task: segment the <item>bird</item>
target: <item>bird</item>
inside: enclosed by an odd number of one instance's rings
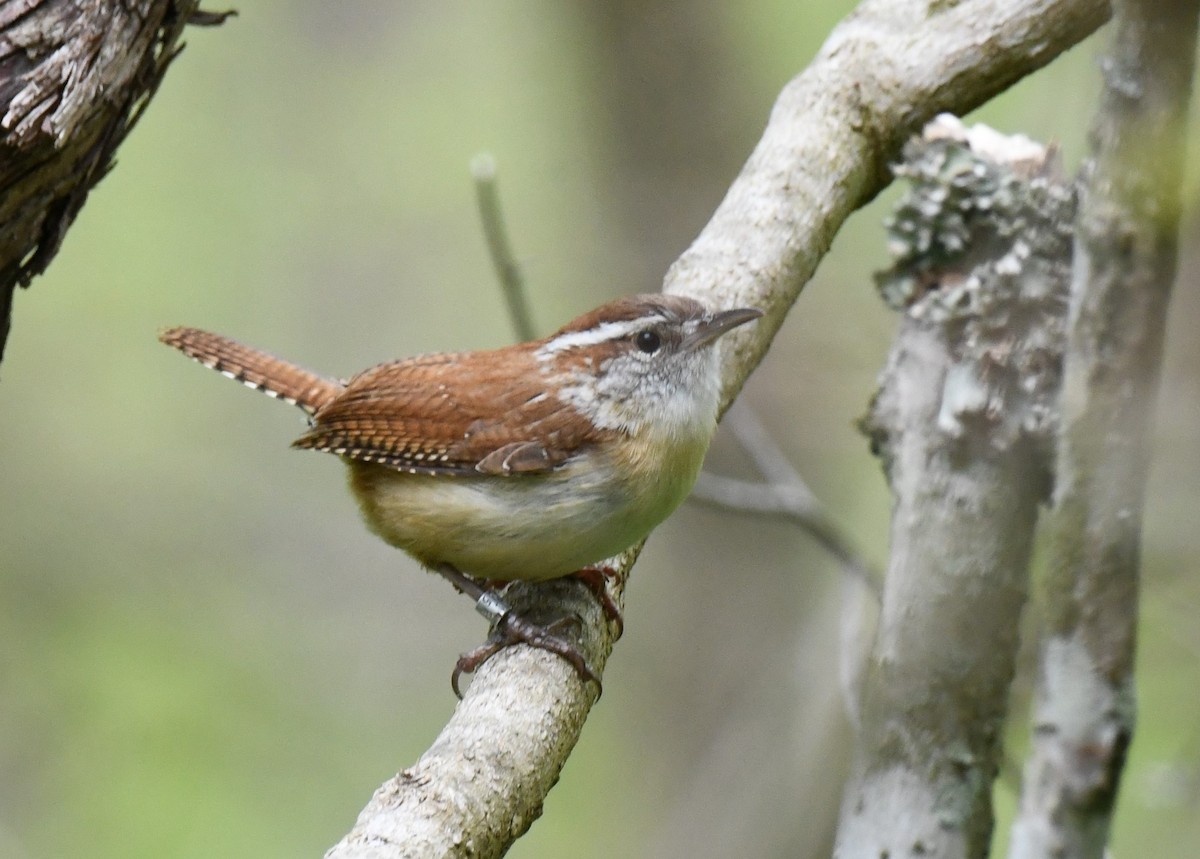
[[[344,380],[316,373],[225,336],[190,327],[164,329],[158,339],[201,364],[304,411],[310,426],[291,446],[334,454],[348,464],[350,486],[368,529],[476,599],[478,609],[493,623],[496,639],[460,659],[452,683],[457,694],[458,673],[473,670],[500,647],[520,640],[561,654],[584,678],[599,681],[569,642],[511,613],[494,585],[515,581],[538,581],[576,574],[642,540],[688,496],[716,427],[721,381],[717,343],[724,334],[763,315],[759,309],[746,307],[715,311],[696,299],[680,295],[646,294],[619,298],[583,314],[547,337],[490,350],[425,354],[379,364]]]

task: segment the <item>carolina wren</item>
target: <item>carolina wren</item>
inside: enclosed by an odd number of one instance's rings
[[[311,426],[292,446],[338,454],[349,466],[351,487],[370,530],[479,598],[484,592],[463,575],[490,580],[541,580],[567,575],[618,553],[650,534],[689,494],[715,428],[720,384],[717,338],[763,314],[754,308],[713,311],[687,297],[657,294],[621,298],[582,315],[548,338],[488,351],[424,355],[381,364],[344,381],[322,376],[220,335],[191,328],[172,328],[159,339],[212,369],[307,412]]]

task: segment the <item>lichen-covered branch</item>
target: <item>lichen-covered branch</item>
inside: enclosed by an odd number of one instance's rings
[[[1077,231],[1069,340],[1064,370],[1062,420],[1047,589],[1046,626],[1034,706],[1033,744],[1009,855],[1014,859],[1050,856],[1101,857],[1105,851],[1122,768],[1134,726],[1133,664],[1138,610],[1140,540],[1151,423],[1159,379],[1167,305],[1174,274],[1185,143],[1186,115],[1193,75],[1199,3],[1194,0],[1123,0],[1114,4],[1117,21],[1115,43],[1105,64],[1102,102],[1093,129],[1094,158],[1085,171]]]
[[[665,290],[692,294],[721,307],[756,305],[768,312],[751,333],[732,333],[725,344],[724,400],[727,405],[765,354],[786,313],[846,218],[883,188],[902,142],[939,111],[967,112],[1086,37],[1109,17],[1108,0],[990,0],[935,4],[920,0],[865,0],[834,32],[810,67],[785,87],[774,108],[762,139],[707,227],[666,275]],[[417,778],[401,776],[382,787],[353,830],[329,855],[387,857],[430,855],[486,857],[501,855],[508,846],[501,837],[477,841],[473,808],[487,806],[490,813],[519,826],[500,825],[513,839],[540,813],[542,798],[567,756],[592,699],[577,677],[553,655],[519,647],[483,665],[461,708],[473,707],[473,696],[486,694],[513,709],[514,725],[542,724],[543,743],[525,742],[495,722],[486,729],[469,725],[470,713],[456,714],[434,748],[441,757],[470,756],[474,780],[456,783],[458,800],[426,814],[423,797],[445,795],[446,787],[428,770]],[[606,648],[611,634],[596,612],[584,627],[585,648]],[[444,831],[445,854],[406,849],[408,841],[433,829]],[[512,772],[511,755],[524,755],[520,769],[542,774],[525,782],[501,776]],[[481,745],[452,749],[464,736],[476,738]],[[525,716],[554,712],[558,721],[546,722]],[[626,575],[634,559],[632,553],[619,566]],[[567,604],[561,613],[578,611],[578,604]]]
[[[111,168],[115,151],[135,123],[179,49],[179,39],[186,23],[218,23],[224,16],[196,12],[199,0],[23,0],[0,4],[0,358],[10,329],[14,292],[48,267],[91,189]]]
[[[942,117],[910,146],[897,172],[913,185],[889,224],[889,245],[900,258],[879,282],[885,300],[906,312],[864,427],[882,459],[894,497],[890,554],[877,637],[867,677],[857,759],[845,794],[835,856],[930,856],[985,857],[993,824],[990,796],[1001,758],[1000,738],[1017,651],[1019,619],[1025,600],[1038,504],[1047,496],[1069,277],[1074,194],[1059,173],[1053,154],[1023,138],[1006,138],[979,127],[968,132],[953,118]]]

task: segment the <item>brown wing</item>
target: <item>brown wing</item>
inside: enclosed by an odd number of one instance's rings
[[[505,349],[488,352],[427,355],[379,365],[348,381],[346,389],[313,416],[313,428],[293,443],[294,447],[327,451],[354,459],[379,463],[405,472],[429,474],[530,474],[550,471],[582,447],[597,441],[601,433],[540,385],[541,373],[529,352]]]

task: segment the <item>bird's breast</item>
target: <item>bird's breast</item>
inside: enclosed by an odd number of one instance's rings
[[[369,527],[387,541],[429,566],[447,563],[475,577],[505,580],[539,580],[562,576],[617,554],[644,537],[674,510],[690,491],[704,454],[707,441],[660,450],[652,443],[632,441],[605,451],[594,449],[577,454],[557,469],[543,474],[458,476],[409,474],[367,462],[349,461],[351,487]]]

